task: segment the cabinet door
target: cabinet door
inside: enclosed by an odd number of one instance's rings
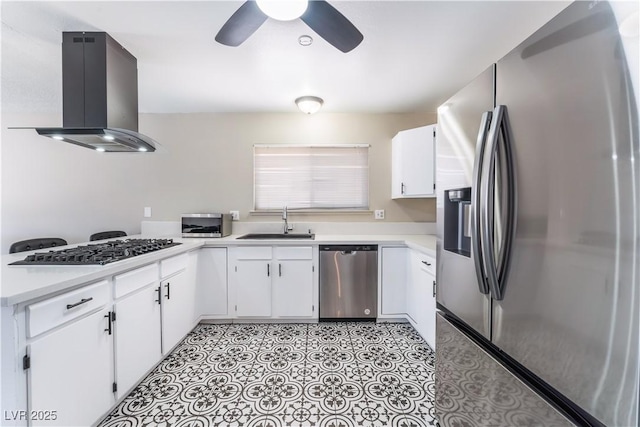
[[[415,328],[431,347],[435,349],[435,323],[436,301],[433,294],[435,278],[433,274],[435,263],[434,259],[419,252],[412,250],[410,256],[410,264],[411,280],[409,281],[411,290],[407,294],[408,313]]]
[[[403,172],[402,161],[402,132],[399,132],[392,140],[392,198],[394,199],[403,197],[404,187],[402,172]]]
[[[402,153],[401,153],[404,188],[404,197],[410,197],[425,196],[434,195],[434,138],[435,126],[427,126],[406,131],[402,143]]]
[[[167,354],[191,329],[193,325],[193,306],[195,302],[193,293],[189,283],[187,270],[184,270],[171,277],[161,281],[162,305],[162,350],[163,354]]]
[[[158,287],[158,282],[117,302],[115,311],[117,315],[114,329],[116,348],[116,382],[118,386],[117,397],[121,397],[142,378],[144,374],[156,364],[161,358],[161,315]]]
[[[435,125],[431,125],[400,132],[392,142],[392,198],[408,198],[435,197]]]
[[[417,313],[417,330],[431,348],[435,350],[435,323],[436,305],[435,298],[433,294],[434,284],[435,278],[422,266],[417,286],[417,297],[420,307]]]
[[[427,306],[425,311],[427,314],[427,319],[425,323],[424,332],[423,337],[432,349],[435,350],[436,344],[436,299],[435,292],[437,284],[435,276],[429,275],[428,281],[429,294],[430,298],[427,298]]]
[[[411,323],[417,328],[417,322],[418,318],[417,314],[419,310],[418,295],[418,284],[420,280],[420,259],[416,251],[410,251],[409,255],[408,276],[406,292],[406,313]]]
[[[199,251],[198,270],[198,296],[197,300],[199,305],[198,311],[205,316],[223,316],[227,315],[228,305],[227,268],[227,248],[203,248]]]
[[[273,272],[271,261],[259,260],[238,260],[236,264],[235,278],[236,298],[236,315],[239,317],[271,317],[271,285]]]
[[[313,260],[280,260],[274,265],[275,269],[273,276],[273,299],[272,303],[273,311],[273,316],[280,317],[312,317],[314,313],[313,300]]]
[[[34,341],[30,346],[31,366],[28,372],[29,376],[30,411],[56,411],[57,419],[51,420],[33,421],[32,425],[60,426],[81,425],[93,425],[115,402],[112,390],[113,376],[113,337],[107,332],[109,309],[104,309],[72,323],[44,337]]]
[[[381,305],[380,314],[385,315],[396,315],[400,314],[404,315],[407,311],[407,281],[409,277],[407,270],[409,264],[407,248],[396,248],[386,247],[381,249]]]

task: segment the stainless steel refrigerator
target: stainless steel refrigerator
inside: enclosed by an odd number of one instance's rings
[[[441,106],[438,113],[439,136],[436,144],[438,248],[437,290],[436,411],[442,426],[589,425],[638,426],[640,253],[640,159],[638,133],[638,2],[620,4],[576,1]]]

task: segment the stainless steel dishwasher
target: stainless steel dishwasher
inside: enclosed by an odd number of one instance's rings
[[[377,315],[378,270],[377,245],[320,245],[320,270],[319,274],[320,284],[320,320],[369,319],[375,319]]]

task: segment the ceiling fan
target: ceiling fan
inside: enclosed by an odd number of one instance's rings
[[[363,36],[357,28],[343,15],[325,0],[295,0],[291,1],[275,0],[248,0],[236,11],[222,27],[214,39],[218,42],[228,46],[237,47],[246,40],[270,17],[281,20],[291,20],[299,18],[321,37],[336,48],[345,53],[351,51],[361,43]]]

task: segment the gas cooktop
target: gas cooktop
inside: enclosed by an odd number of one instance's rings
[[[40,252],[27,256],[24,260],[11,263],[10,265],[103,265],[151,252],[168,248],[182,244],[169,239],[128,239],[124,240],[115,240],[104,243],[86,245],[68,249],[45,252]]]

